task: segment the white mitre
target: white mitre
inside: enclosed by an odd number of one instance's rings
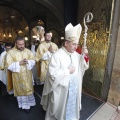
[[[79,39],[81,34],[82,28],[80,24],[79,24],[75,26],[73,26],[70,22],[65,28],[65,40],[71,41],[74,42],[79,42]]]

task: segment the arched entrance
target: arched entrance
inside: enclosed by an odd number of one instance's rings
[[[21,13],[14,9],[9,7],[4,6],[0,6],[0,40],[6,42],[14,42],[15,37],[18,35],[22,36],[23,37],[28,37],[28,31],[27,27],[28,25],[25,19]]]

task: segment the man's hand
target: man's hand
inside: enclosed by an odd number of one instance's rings
[[[73,66],[71,66],[68,68],[70,73],[71,74],[75,72],[75,67]]]
[[[54,51],[51,44],[50,43],[50,47],[48,49],[52,54]]]
[[[86,46],[84,47],[82,47],[82,52],[86,54],[88,54],[88,50]]]
[[[20,65],[28,64],[28,61],[25,59],[24,59],[20,61],[19,64]]]

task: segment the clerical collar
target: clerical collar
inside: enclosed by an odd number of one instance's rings
[[[73,54],[69,52],[65,49],[66,48],[62,46],[62,49],[70,56]]]
[[[18,50],[16,46],[12,47],[17,51],[21,51],[19,49]],[[23,50],[24,52],[25,47]]]
[[[44,41],[48,44],[50,44],[52,42],[50,41]]]

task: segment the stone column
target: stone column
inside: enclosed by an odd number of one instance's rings
[[[114,4],[113,8],[113,12],[111,13],[114,13],[110,15],[112,15],[111,24],[110,36],[109,47],[108,55],[107,60],[105,75],[104,82],[105,80],[103,87],[102,95],[102,99],[106,101],[108,96],[111,82],[112,73],[114,61],[116,49],[118,34],[119,26],[120,10],[120,0],[114,0],[113,3]]]

